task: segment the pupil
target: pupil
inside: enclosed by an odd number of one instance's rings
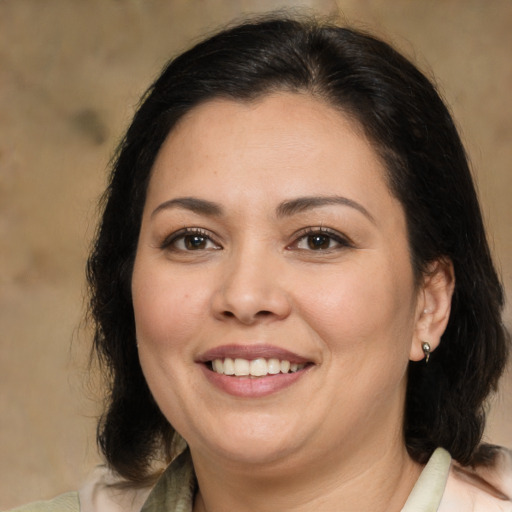
[[[187,249],[199,249],[204,247],[206,242],[205,237],[198,235],[190,235],[186,237],[185,241]]]
[[[313,235],[308,238],[309,247],[312,249],[324,249],[328,248],[329,244],[329,239],[327,236],[321,235]]]

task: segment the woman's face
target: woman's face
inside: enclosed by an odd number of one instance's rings
[[[218,99],[194,108],[169,135],[157,157],[147,195],[132,280],[133,301],[141,365],[150,388],[163,413],[188,442],[193,453],[242,462],[260,463],[314,457],[338,457],[362,445],[380,447],[392,436],[400,439],[406,382],[406,370],[418,320],[418,288],[414,285],[403,208],[388,190],[382,162],[354,124],[335,109],[307,95],[284,93],[267,96],[251,104]]]

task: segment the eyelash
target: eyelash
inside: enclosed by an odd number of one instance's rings
[[[287,249],[293,249],[316,252],[328,252],[345,247],[346,248],[354,247],[354,244],[347,237],[332,229],[323,227],[307,227],[294,234],[294,240],[291,244],[287,246]],[[201,228],[184,228],[166,237],[160,245],[161,249],[184,252],[194,252],[194,248],[181,247],[177,247],[177,243],[181,241],[186,244],[187,237],[196,237],[200,239],[207,245],[210,243],[215,247],[196,247],[195,250],[218,250],[223,248],[213,239],[210,232]],[[320,244],[316,247],[311,247],[310,243],[313,237],[319,237]],[[308,248],[299,247],[300,243],[304,241],[308,244]],[[328,243],[328,247],[321,247],[322,240]],[[332,240],[336,243],[337,247],[330,247]]]
[[[295,234],[295,241],[287,247],[292,248],[296,248],[300,250],[318,252],[329,252],[343,247],[348,248],[354,247],[354,244],[347,237],[332,229],[323,227],[307,227]],[[299,248],[298,246],[300,242],[316,236],[317,237],[324,237],[330,243],[332,241],[336,242],[337,247],[330,247],[324,248],[318,247],[315,249],[310,246],[307,248]]]
[[[195,249],[179,248],[176,245],[179,240],[186,244],[187,237],[193,237],[202,238],[207,243],[211,243],[216,246],[213,250],[217,250],[221,248],[213,239],[209,231],[199,228],[185,228],[171,234],[170,236],[166,237],[160,245],[161,250],[162,249],[186,252],[193,252]],[[198,250],[201,250],[199,247]],[[202,249],[207,250],[209,249]]]

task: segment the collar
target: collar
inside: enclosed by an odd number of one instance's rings
[[[413,488],[401,512],[436,512],[443,496],[451,465],[451,456],[444,448],[437,448],[432,455]]]
[[[160,478],[148,497],[141,512],[159,512],[163,510],[170,512],[192,512],[194,495],[196,491],[197,485],[189,450],[185,449],[171,464]],[[437,448],[422,472],[401,512],[437,512],[443,494],[451,465],[451,457],[447,451],[442,448]]]
[[[177,457],[173,461],[160,478],[149,495],[140,512],[160,512],[164,510],[168,512],[192,512],[194,496],[196,491],[197,485],[191,457],[188,448]]]

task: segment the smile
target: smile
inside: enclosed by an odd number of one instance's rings
[[[227,357],[222,359],[218,358],[211,361],[211,369],[216,373],[229,376],[237,376],[263,377],[271,375],[294,373],[304,368],[306,365],[302,363],[294,363],[287,360],[282,360],[275,358],[266,359],[264,358],[259,358],[251,360],[240,358],[231,358]]]

